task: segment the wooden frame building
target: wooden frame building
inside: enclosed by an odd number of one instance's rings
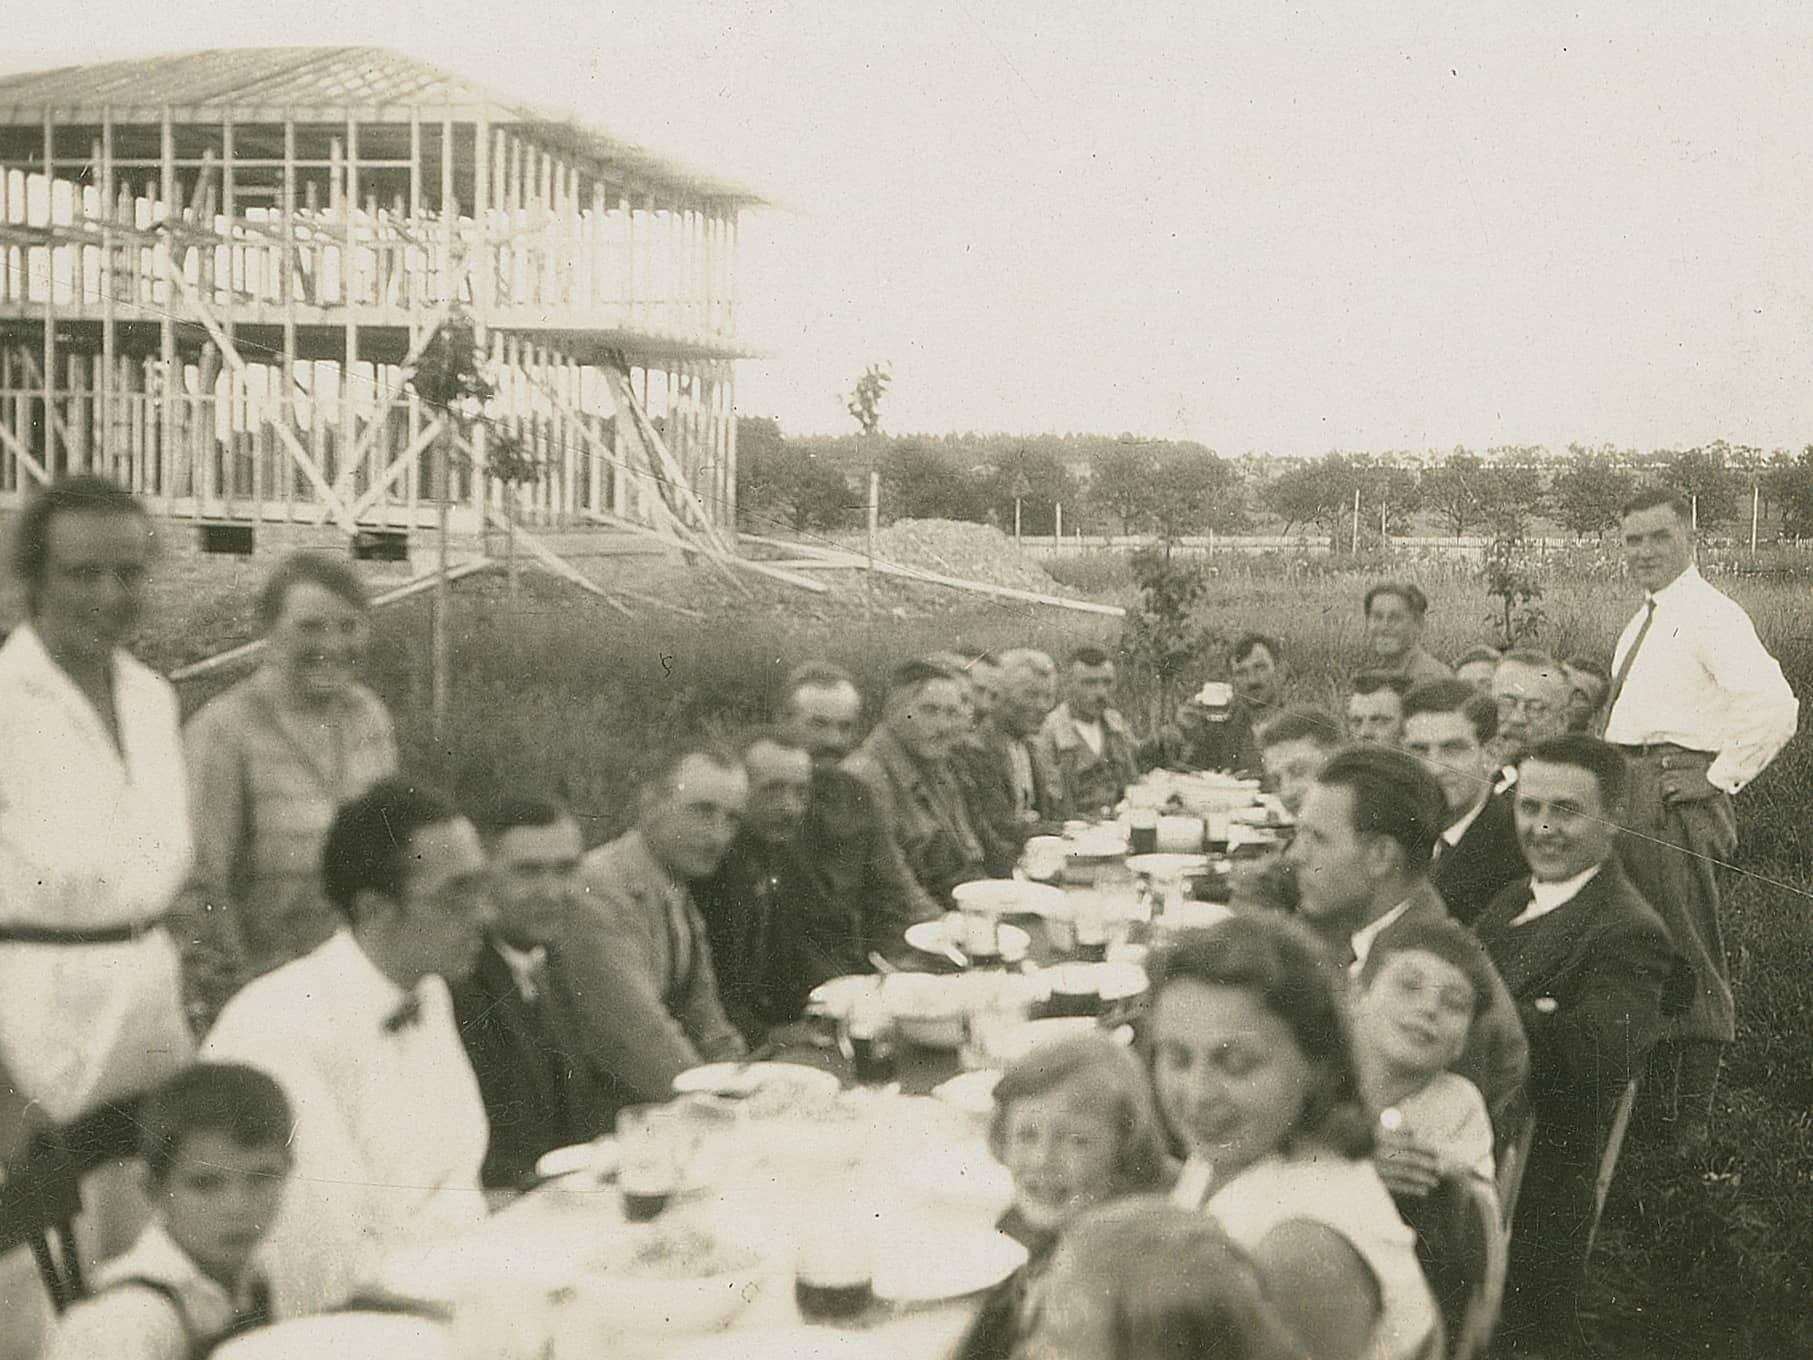
[[[481,531],[507,504],[524,524],[626,523],[721,541],[735,517],[736,255],[739,211],[760,201],[737,187],[688,172],[595,130],[528,108],[402,54],[370,47],[213,50],[0,77],[0,506],[17,505],[33,483],[80,470],[112,476],[165,514],[209,525],[333,524],[351,536],[434,524],[444,418],[407,391],[416,358],[454,307],[469,314],[498,388],[485,422],[444,422],[454,450],[449,512],[456,530]],[[486,472],[489,431],[505,430],[540,467],[539,480],[513,493]]]

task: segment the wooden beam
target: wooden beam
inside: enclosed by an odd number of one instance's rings
[[[632,612],[601,586],[591,580],[550,549],[534,534],[520,526],[515,526],[495,507],[486,504],[484,510],[486,521],[513,533],[516,541],[528,551],[531,556],[553,574],[600,598],[626,617],[633,617]]]
[[[325,479],[319,466],[285,425],[277,427],[279,436],[287,445],[296,464],[301,467],[316,492],[329,506],[337,523],[350,535],[356,532],[356,524],[348,508]],[[246,371],[246,362],[229,340],[211,310],[182,275],[172,275],[179,290],[220,350],[223,358],[242,374]]]
[[[0,446],[11,452],[20,463],[36,478],[40,485],[48,485],[51,479],[43,464],[36,459],[25,445],[21,442],[5,427],[4,423],[0,423]]]
[[[405,449],[352,505],[350,515],[355,522],[383,497],[399,478],[418,464],[423,451],[429,447],[442,431],[445,421],[436,418],[421,429],[412,439]],[[323,510],[315,522],[319,523],[326,517]]]
[[[719,552],[706,544],[667,533],[624,517],[606,512],[588,512],[581,518],[662,542],[686,552],[696,553],[724,566],[781,581],[816,594],[827,594],[829,588],[823,583],[771,567],[767,564]]]

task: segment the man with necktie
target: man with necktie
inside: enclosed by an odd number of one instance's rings
[[[553,1149],[587,1141],[608,1132],[629,1094],[587,1037],[593,1018],[577,997],[567,944],[579,906],[580,827],[568,810],[540,797],[510,796],[498,800],[480,816],[479,827],[489,858],[495,923],[471,976],[453,985],[455,1016],[484,1101],[490,1136],[481,1176],[486,1189],[515,1189],[531,1179],[540,1156]]]
[[[1626,872],[1642,896],[1659,912],[1693,971],[1693,996],[1668,1033],[1670,1080],[1659,1084],[1663,1115],[1684,1147],[1705,1141],[1722,1050],[1734,1038],[1734,1007],[1720,922],[1720,874],[1738,844],[1732,799],[1772,761],[1795,731],[1799,706],[1775,660],[1764,648],[1743,608],[1703,579],[1694,564],[1690,506],[1671,491],[1653,489],[1639,493],[1623,507],[1621,525],[1626,560],[1647,598],[1622,632],[1615,650],[1603,737],[1621,749],[1630,764],[1629,812],[1620,850]]]

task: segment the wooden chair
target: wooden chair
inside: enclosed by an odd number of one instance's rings
[[[0,1254],[29,1244],[54,1309],[59,1313],[84,1296],[87,1288],[75,1235],[75,1222],[82,1210],[81,1183],[84,1176],[107,1163],[135,1156],[139,1146],[138,1098],[110,1102],[69,1123],[38,1133],[5,1169],[0,1185]]]
[[[1521,1119],[1513,1136],[1497,1153],[1497,1190],[1501,1219],[1507,1238],[1512,1229],[1515,1208],[1529,1157],[1535,1130],[1535,1114],[1526,1110]]]
[[[1441,1316],[1447,1341],[1446,1360],[1478,1360],[1489,1346],[1502,1303],[1508,1259],[1508,1238],[1494,1184],[1462,1170],[1446,1175],[1428,1195],[1397,1199],[1400,1212],[1416,1234],[1416,1252]]]
[[[1638,1091],[1639,1079],[1633,1077],[1623,1091],[1616,1105],[1601,1155],[1595,1183],[1595,1200],[1593,1218],[1587,1235],[1586,1254],[1590,1256],[1598,1228],[1614,1177],[1619,1157],[1631,1120]]]

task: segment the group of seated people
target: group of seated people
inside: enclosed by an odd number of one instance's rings
[[[1394,584],[1367,597],[1372,664],[1399,705],[1399,731],[1343,736],[1331,716],[1286,705],[1283,646],[1254,633],[1231,648],[1230,702],[1193,704],[1144,741],[1115,706],[1115,658],[1085,646],[1058,665],[1036,649],[915,660],[896,671],[871,732],[853,678],[825,662],[791,671],[763,728],[666,744],[639,769],[633,825],[589,851],[578,814],[541,790],[505,793],[466,810],[401,774],[383,705],[353,680],[367,625],[363,590],[341,565],[303,554],[281,563],[260,600],[268,664],[192,718],[186,738],[196,860],[179,920],[200,1062],[159,1085],[142,1114],[156,1218],[65,1321],[51,1354],[176,1355],[201,1336],[338,1305],[397,1246],[459,1230],[530,1178],[542,1153],[608,1132],[620,1107],[667,1097],[680,1071],[786,1037],[819,981],[873,968],[966,880],[1011,874],[1027,837],[1111,812],[1144,767],[1262,770],[1297,824],[1287,849],[1235,877],[1233,919],[1155,953],[1141,1065],[1095,1041],[1037,1054],[1002,1078],[993,1144],[1016,1180],[1015,1223],[1037,1250],[982,1344],[1047,1355],[1127,1354],[1047,1345],[1051,1334],[1107,1326],[1065,1278],[1113,1273],[1101,1251],[1134,1239],[1177,1244],[1167,1289],[1187,1290],[1186,1260],[1244,1262],[1216,1273],[1230,1327],[1258,1354],[1422,1356],[1439,1328],[1400,1207],[1454,1173],[1487,1178],[1533,1112],[1534,1134],[1518,1208],[1506,1326],[1517,1344],[1543,1345],[1571,1322],[1594,1210],[1594,1170],[1613,1105],[1656,1035],[1673,954],[1666,928],[1624,880],[1612,847],[1624,776],[1618,751],[1568,728],[1572,688],[1566,670],[1538,653],[1507,653],[1483,687],[1454,678],[1419,646],[1422,592]],[[1101,1200],[1156,1192],[1174,1207],[1137,1212]],[[1202,1238],[1199,1209],[1227,1238]]]

